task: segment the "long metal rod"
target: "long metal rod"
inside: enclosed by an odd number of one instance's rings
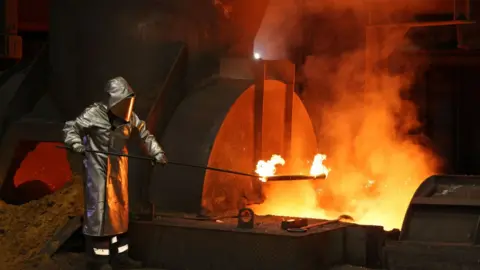
[[[169,161],[168,164],[179,166],[197,168],[226,173],[244,176],[254,177],[256,178],[260,178],[260,176],[258,175],[251,174],[240,172],[235,171],[204,166],[195,165],[176,162]],[[143,156],[128,155],[128,154],[110,152],[100,151],[90,150],[86,150],[86,152],[92,153],[103,154],[113,156],[125,157],[129,158],[149,161],[154,162],[155,160],[154,158]],[[65,146],[57,146],[57,148],[67,149],[68,150],[73,150],[69,147]]]
[[[261,176],[247,173],[229,170],[211,167],[205,166],[195,165],[169,161],[168,164],[179,166],[202,169],[220,172],[237,175],[250,177],[257,178],[262,178]],[[269,181],[283,181],[300,180],[304,180],[325,179],[326,175],[311,176],[301,175],[274,175],[276,176],[262,177]],[[110,152],[90,150],[86,150],[86,152],[93,153],[124,157],[148,161],[155,162],[155,159],[150,157],[142,156],[129,155],[127,154]],[[65,146],[57,146],[57,148],[66,149],[72,151],[73,149],[69,147]]]
[[[201,166],[197,165],[187,164],[175,162],[170,162],[169,160],[168,164],[172,164],[172,165],[188,167],[204,169],[208,170],[215,171],[232,174],[244,176],[247,176],[256,178],[260,178],[260,176],[258,175],[251,174],[240,172],[229,170],[224,169],[216,168],[205,166]]]

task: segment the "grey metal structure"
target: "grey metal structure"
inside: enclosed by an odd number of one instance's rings
[[[381,256],[385,235],[381,227],[338,223],[320,227],[303,234],[285,232],[280,227],[281,217],[256,217],[257,223],[253,229],[237,229],[235,222],[227,220],[221,223],[208,221],[195,221],[178,218],[163,218],[156,222],[134,222],[129,230],[134,236],[131,243],[132,255],[144,261],[147,266],[169,269],[220,270],[225,269],[239,270],[250,269],[275,270],[288,270],[295,269],[302,270],[329,269],[336,265],[348,264],[374,268],[379,268],[381,264]]]
[[[415,265],[416,269],[478,269],[480,258],[480,176],[435,175],[426,179],[416,191],[411,201],[405,217],[400,236],[399,241],[387,242],[385,249],[386,261],[389,269],[404,269],[410,265]]]
[[[186,98],[176,110],[161,140],[163,146],[170,159],[179,162],[198,165],[208,165],[211,150],[217,134],[230,108],[240,95],[251,85],[253,81],[245,80],[219,79],[212,82],[213,84],[206,89],[195,93]],[[164,168],[157,168],[154,173],[150,196],[157,206],[158,211],[170,211],[199,213],[201,209],[202,194],[205,175],[205,170],[193,168],[183,168],[168,166]]]

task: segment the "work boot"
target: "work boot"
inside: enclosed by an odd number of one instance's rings
[[[117,270],[122,269],[135,269],[142,268],[143,265],[142,262],[134,260],[133,259],[129,257],[127,251],[123,253],[117,254],[112,260],[111,264],[112,264],[113,269]]]

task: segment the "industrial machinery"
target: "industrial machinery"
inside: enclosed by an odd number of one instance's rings
[[[389,269],[438,269],[442,267],[448,269],[477,269],[479,265],[479,223],[480,219],[479,204],[479,190],[480,178],[476,176],[435,175],[425,180],[415,193],[409,206],[403,224],[399,240],[394,242],[388,242],[385,249]]]
[[[336,265],[347,264],[378,269],[437,269],[439,263],[448,264],[451,269],[474,269],[478,263],[478,226],[477,177],[432,176],[421,184],[409,205],[399,238],[379,226],[356,224],[356,217],[341,216],[337,219],[327,220],[295,216],[259,215],[254,208],[266,201],[265,189],[275,188],[276,182],[263,182],[252,176],[257,162],[276,154],[292,161],[278,171],[280,175],[296,167],[307,167],[328,136],[318,131],[326,123],[318,111],[329,106],[329,96],[319,90],[329,87],[322,76],[339,67],[325,67],[312,79],[306,70],[306,61],[325,60],[324,40],[337,40],[333,35],[320,33],[322,23],[341,20],[340,32],[356,24],[354,42],[343,40],[331,48],[336,60],[360,47],[367,56],[362,63],[369,87],[382,87],[382,80],[371,79],[371,74],[383,69],[398,73],[403,71],[389,58],[385,61],[381,45],[392,29],[402,29],[409,35],[423,27],[450,27],[446,36],[450,47],[454,31],[455,54],[429,50],[435,42],[417,38],[415,53],[395,50],[394,55],[406,59],[427,57],[431,62],[431,72],[422,84],[414,85],[414,99],[420,108],[420,117],[425,123],[425,133],[430,136],[447,162],[446,170],[464,173],[478,168],[478,154],[467,149],[479,146],[472,138],[477,129],[466,129],[467,123],[461,116],[469,113],[480,116],[471,100],[476,97],[466,84],[446,86],[437,80],[449,65],[462,68],[451,81],[474,82],[477,76],[466,72],[473,67],[479,69],[478,54],[464,49],[475,44],[467,38],[474,28],[475,6],[468,1],[455,1],[455,7],[445,4],[424,8],[420,13],[429,13],[436,8],[454,17],[432,21],[408,21],[415,12],[415,5],[400,12],[401,22],[392,24],[382,13],[366,12],[367,16],[353,16],[350,7],[339,12],[329,7],[315,11],[308,1],[298,1],[300,37],[293,35],[285,38],[284,55],[276,55],[261,46],[257,36],[269,21],[275,21],[276,4],[258,0],[238,1],[205,1],[108,0],[100,1],[52,0],[48,44],[35,59],[16,67],[13,74],[4,73],[0,80],[11,82],[5,106],[0,106],[0,198],[8,203],[21,204],[37,197],[24,190],[19,194],[16,174],[24,169],[23,178],[48,181],[51,177],[64,184],[73,174],[82,173],[79,157],[61,148],[63,122],[73,118],[87,105],[102,98],[103,82],[114,76],[124,76],[136,91],[136,113],[148,122],[148,129],[159,138],[169,159],[179,164],[196,165],[155,167],[139,159],[129,159],[132,255],[152,267],[201,270],[246,269],[328,269]],[[40,170],[22,168],[26,156],[37,151],[40,147],[50,151],[51,163],[41,154],[35,163]],[[141,156],[143,151],[134,138],[129,148],[131,156]],[[322,179],[308,180],[309,187],[318,195],[325,191],[317,187]],[[205,168],[220,168],[245,174],[227,174]],[[348,84],[348,80],[364,79],[364,73],[334,84]],[[324,197],[322,203],[351,199]],[[312,80],[319,80],[318,89],[308,87]],[[380,191],[368,186],[369,195],[373,197]],[[378,168],[370,168],[369,176],[378,176]],[[151,219],[138,218],[150,212],[155,205]],[[470,138],[470,144],[462,143],[462,134]],[[400,189],[401,183],[393,182],[394,188]]]

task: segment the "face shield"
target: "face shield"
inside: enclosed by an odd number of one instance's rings
[[[129,122],[131,117],[135,100],[135,97],[131,96],[133,97],[126,98],[121,101],[109,109],[111,113],[127,122]]]

